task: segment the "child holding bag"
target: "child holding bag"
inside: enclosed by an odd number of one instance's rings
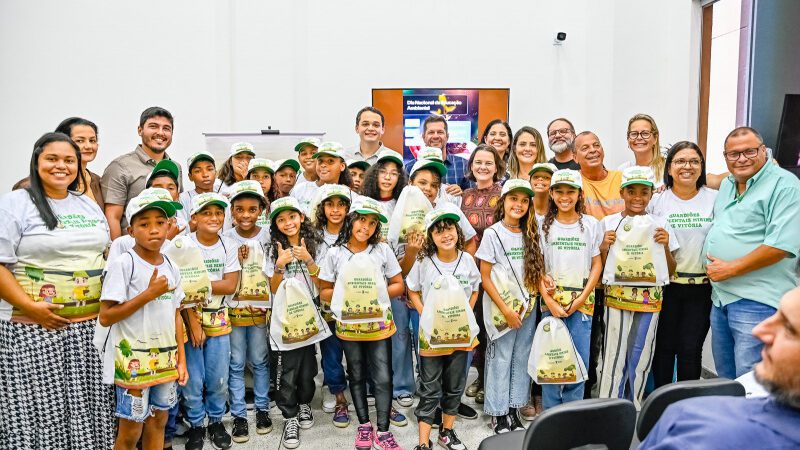
[[[495,223],[486,229],[475,257],[481,261],[480,269],[484,294],[484,320],[490,341],[486,353],[485,412],[492,417],[491,426],[496,434],[520,429],[524,429],[517,410],[528,402],[531,382],[526,363],[528,358],[535,328],[535,315],[531,315],[534,294],[537,290],[544,271],[544,263],[539,244],[539,236],[531,200],[533,193],[528,180],[510,179],[504,184],[495,214]],[[496,284],[501,278],[505,280],[501,287]]]
[[[581,173],[577,171],[565,169],[554,171],[549,189],[551,198],[545,217],[540,226],[546,272],[556,283],[556,292],[551,296],[545,289],[541,289],[543,317],[552,316],[562,319],[585,366],[589,365],[590,340],[594,305],[594,289],[603,270],[599,247],[602,236],[597,219],[585,213]],[[542,384],[543,405],[545,409],[571,401],[584,399],[584,382],[569,384]]]
[[[269,241],[268,230],[256,224],[266,208],[266,200],[262,192],[262,186],[255,180],[243,180],[231,186],[231,215],[236,226],[222,234],[237,244],[237,253],[242,272],[239,290],[227,304],[232,330],[230,335],[231,347],[231,356],[229,376],[230,408],[233,419],[232,438],[234,442],[243,443],[249,441],[244,374],[245,364],[249,364],[253,377],[253,389],[255,396],[256,428],[257,434],[266,434],[272,430],[272,422],[269,416],[269,382],[268,343],[266,331],[267,309],[261,307],[269,301],[268,281],[262,272],[265,250]]]
[[[319,276],[322,301],[331,303],[331,308],[336,318],[336,334],[341,339],[346,358],[351,394],[359,422],[355,443],[355,449],[365,450],[373,448],[384,450],[400,449],[389,429],[392,398],[391,336],[396,331],[392,316],[390,298],[402,295],[404,288],[400,267],[390,247],[380,239],[380,224],[388,221],[380,205],[374,199],[361,197],[350,207],[350,212],[334,246],[329,249]],[[369,376],[374,380],[377,416],[377,431],[371,425],[367,401],[366,382]]]
[[[301,204],[293,197],[283,197],[272,202],[269,219],[271,223],[270,231],[274,244],[265,261],[264,272],[270,278],[271,291],[276,294],[283,281],[298,280],[314,300],[319,296],[315,283],[320,270],[315,261],[318,254],[319,237],[301,210]],[[300,445],[299,428],[306,429],[313,427],[314,421],[310,406],[316,387],[313,379],[318,371],[315,355],[314,342],[309,340],[305,345],[293,349],[279,348],[273,359],[277,359],[275,379],[276,385],[276,403],[285,420],[282,441],[285,448],[294,449]],[[277,295],[273,305],[272,323],[277,320],[278,308]]]
[[[604,218],[600,223],[604,236],[600,249],[605,265],[603,276],[605,287],[605,335],[600,382],[600,398],[625,398],[633,401],[639,411],[651,364],[662,297],[662,286],[669,283],[669,276],[677,266],[672,253],[680,247],[676,240],[671,238],[670,228],[662,217],[647,214],[646,209],[653,194],[655,178],[651,168],[644,166],[633,166],[623,170],[620,194],[625,204],[623,211]]]
[[[409,298],[419,314],[423,316],[423,333],[418,337],[421,356],[419,402],[415,412],[419,426],[419,444],[414,450],[430,450],[432,445],[430,441],[431,428],[434,423],[437,406],[441,403],[442,421],[437,441],[439,445],[450,450],[466,450],[454,430],[455,421],[466,382],[468,353],[477,345],[477,323],[472,313],[478,294],[480,274],[473,258],[464,252],[464,236],[458,224],[460,216],[445,209],[434,209],[425,216],[427,235],[424,247],[406,279]],[[433,329],[435,335],[463,342],[462,346],[433,347],[423,335],[430,335],[431,331],[425,323],[428,318],[422,313],[425,307],[432,308],[436,301],[442,299],[441,284],[446,277],[452,277],[461,289],[465,305],[463,315],[455,315],[459,320],[444,331]],[[445,317],[442,322],[449,321]]]

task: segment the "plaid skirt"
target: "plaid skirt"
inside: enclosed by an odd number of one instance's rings
[[[101,361],[92,341],[96,320],[90,320],[71,324],[64,330],[50,331],[38,325],[23,324],[0,320],[0,449],[44,449],[49,450],[108,449],[113,447],[115,430],[113,386],[101,383]]]

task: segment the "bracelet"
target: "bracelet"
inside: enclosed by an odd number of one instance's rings
[[[280,268],[276,266],[275,267],[274,272],[280,274],[285,274],[286,270],[285,268]]]
[[[309,275],[312,277],[316,277],[320,273],[320,269],[319,266],[317,266],[316,271],[312,273],[309,269]]]

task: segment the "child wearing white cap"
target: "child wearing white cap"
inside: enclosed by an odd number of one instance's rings
[[[337,142],[322,142],[312,156],[312,160],[316,165],[317,180],[310,182],[296,184],[289,194],[299,201],[302,210],[305,215],[311,215],[311,203],[314,198],[319,187],[325,184],[339,184],[350,187],[352,183],[343,154],[343,148],[341,144]],[[298,179],[303,178],[298,175]]]

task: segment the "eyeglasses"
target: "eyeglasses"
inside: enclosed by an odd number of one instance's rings
[[[682,167],[682,166],[686,166],[687,164],[692,167],[700,167],[702,163],[702,161],[698,159],[692,159],[688,160],[682,159],[672,160],[672,165]]]
[[[650,131],[641,131],[643,132],[635,131],[631,131],[627,133],[628,139],[633,140],[640,139],[648,139],[655,134],[656,133],[654,133]]]
[[[762,146],[758,146],[760,147],[745,149],[747,150],[732,152],[725,152],[724,155],[726,160],[730,162],[734,162],[739,160],[742,154],[748,159],[751,159],[755,157]]]
[[[381,177],[384,177],[395,178],[399,177],[399,173],[396,171],[389,171],[384,169],[380,169],[378,172]]]
[[[561,128],[563,129],[553,130],[547,133],[549,137],[554,137],[558,135],[559,134],[564,135],[568,135],[572,133],[573,132],[571,129],[567,128]]]

